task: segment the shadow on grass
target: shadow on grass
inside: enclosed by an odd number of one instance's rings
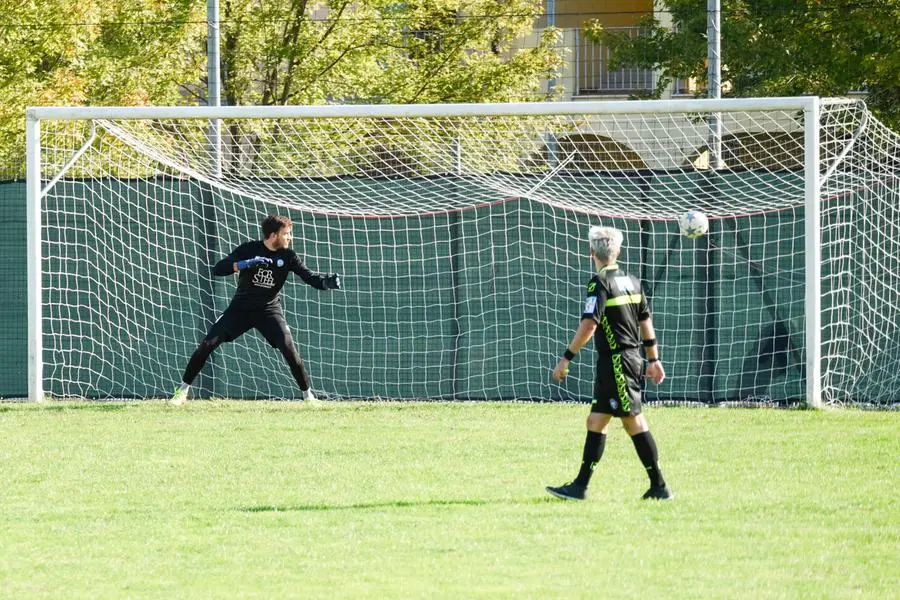
[[[255,513],[279,512],[349,510],[391,508],[407,508],[431,506],[477,506],[511,504],[540,504],[546,501],[542,498],[530,498],[528,499],[515,499],[505,500],[501,499],[489,500],[473,499],[405,501],[407,500],[346,504],[311,504],[289,505],[264,505],[238,508],[238,512]]]
[[[25,411],[44,412],[62,412],[77,411],[100,412],[108,412],[124,410],[129,407],[129,403],[117,402],[91,401],[82,403],[67,403],[61,404],[37,403],[25,404],[27,403],[6,404],[0,405],[0,413],[16,411],[21,412]]]

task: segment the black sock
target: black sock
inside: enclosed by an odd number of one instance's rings
[[[601,458],[605,449],[606,434],[588,430],[586,437],[583,452],[583,458],[580,470],[574,482],[576,484],[586,488],[588,484],[594,469]]]
[[[651,487],[664,487],[666,485],[658,465],[658,451],[653,437],[649,430],[632,436],[632,440],[638,455],[647,472],[650,481]]]

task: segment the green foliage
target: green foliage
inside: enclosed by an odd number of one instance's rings
[[[327,13],[311,11],[308,2],[273,1],[265,3],[237,0],[223,4],[223,62],[226,66],[225,93],[231,104],[316,104],[328,102],[395,103],[476,102],[533,100],[542,80],[552,76],[563,64],[555,45],[557,32],[551,29],[543,34],[534,47],[508,55],[515,41],[531,34],[534,17],[542,9],[540,0],[512,0],[501,4],[490,0],[422,0],[400,3],[393,0],[329,0]]]
[[[809,94],[825,96],[840,96],[852,91],[867,90],[869,105],[879,118],[896,127],[900,124],[900,9],[900,0],[881,0],[877,2],[859,2],[855,0],[801,0],[789,2],[778,0],[741,0],[723,4],[721,19],[723,78],[731,87],[726,96],[776,96]],[[613,55],[613,67],[634,66],[658,69],[663,73],[656,97],[673,78],[693,78],[706,81],[707,31],[706,0],[667,0],[666,6],[676,27],[664,28],[654,16],[649,16],[641,23],[648,30],[648,36],[634,39],[604,31],[596,21],[589,24],[589,38],[610,45]]]
[[[205,63],[205,7],[192,0],[99,0],[87,3],[74,0],[48,0],[22,3],[18,0],[0,0],[0,10],[7,25],[0,28],[0,174],[20,174],[24,169],[24,112],[28,105],[113,105],[182,104],[191,100],[185,86],[196,81],[201,68]]]
[[[167,0],[163,2],[149,2],[145,0],[115,0],[99,25],[93,29],[97,39],[86,48],[83,75],[86,85],[83,103],[94,105],[182,104],[192,99],[185,92],[185,85],[194,82],[206,63],[205,49],[206,25],[202,22],[205,18],[205,4],[194,0]]]
[[[555,29],[546,30],[526,49],[513,51],[517,41],[532,34],[533,18],[543,10],[541,0],[511,0],[501,3],[490,0],[364,0],[329,0],[325,3],[290,0],[223,0],[220,6],[223,102],[227,104],[263,104],[495,102],[541,99],[540,82],[552,77],[562,65]],[[206,3],[193,0],[97,0],[87,3],[68,0],[29,2],[0,0],[6,24],[0,26],[0,173],[21,174],[24,169],[24,110],[29,105],[164,105],[204,103],[206,86]]]

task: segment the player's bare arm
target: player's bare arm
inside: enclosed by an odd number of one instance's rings
[[[656,384],[660,384],[665,378],[665,374],[663,366],[660,360],[658,347],[656,343],[655,332],[651,317],[639,322],[641,337],[643,342],[645,354],[648,362],[645,376]]]
[[[593,319],[583,317],[567,349],[573,356],[579,352],[593,337],[597,324]],[[560,382],[568,375],[570,359],[564,356],[559,361],[553,371],[552,377],[557,381]]]

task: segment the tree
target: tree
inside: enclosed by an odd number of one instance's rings
[[[185,93],[186,84],[197,81],[200,70],[205,63],[205,7],[193,0],[171,0],[156,2],[137,0],[97,0],[87,3],[76,0],[47,0],[23,3],[17,0],[0,0],[0,14],[4,14],[4,23],[0,27],[0,173],[18,177],[24,170],[24,109],[30,105],[124,105],[184,103],[190,99]]]
[[[223,7],[223,90],[229,104],[317,104],[327,102],[374,102],[409,103],[506,101],[534,99],[542,81],[553,76],[562,65],[554,30],[545,31],[533,48],[510,53],[514,41],[528,35],[542,9],[541,0],[413,0],[401,3],[394,0],[329,0],[321,5],[302,0],[225,0]]]
[[[228,104],[319,104],[328,102],[419,103],[446,102],[495,102],[551,98],[555,92],[541,95],[541,84],[554,76],[563,63],[555,29],[545,30],[530,48],[513,51],[515,43],[531,33],[534,21],[542,12],[542,0],[325,0],[221,0],[223,103]],[[0,0],[0,11],[7,20],[0,27],[0,172],[23,172],[24,112],[26,105],[94,105],[193,104],[206,102],[206,3],[193,0],[101,0],[85,3],[74,0],[45,0],[40,3]]]
[[[98,25],[92,31],[94,37],[85,51],[81,72],[85,82],[84,100],[86,104],[101,105],[113,104],[117,105],[180,104],[193,101],[192,95],[200,74],[204,72],[206,61],[205,43],[207,32],[205,3],[194,0],[165,0],[161,2],[150,2],[146,0],[104,0],[108,5]]]
[[[85,34],[78,26],[68,31],[52,25],[54,17],[65,14],[79,23],[89,20],[95,8],[91,3],[80,3],[75,0],[62,0],[50,3],[21,3],[13,0],[0,2],[0,9],[5,21],[0,27],[0,173],[8,176],[22,173],[24,168],[24,119],[25,107],[30,104],[39,104],[48,98],[48,90],[55,90],[49,97],[70,101],[80,102],[80,80],[59,67],[72,63],[79,54],[78,40]]]
[[[723,4],[721,23],[723,81],[730,83],[730,96],[843,95],[852,91],[868,91],[867,103],[879,118],[895,127],[900,126],[900,0],[737,0]],[[664,27],[655,15],[649,15],[641,21],[648,35],[632,39],[604,30],[597,20],[587,23],[587,37],[610,46],[614,69],[632,65],[661,71],[659,85],[652,95],[658,97],[673,78],[693,78],[706,82],[707,28],[707,4],[705,0],[666,0],[664,9],[671,14],[674,27]]]
[[[545,30],[530,48],[513,51],[513,44],[532,33],[533,23],[542,10],[541,0],[413,0],[329,0],[321,5],[303,0],[223,0],[222,54],[223,98],[227,105],[252,105],[361,103],[503,102],[553,98],[557,89],[541,94],[541,83],[553,77],[563,64],[555,29]],[[279,164],[279,158],[302,151],[266,124],[233,121],[227,124],[223,169],[234,172]],[[375,160],[403,161],[402,152],[386,130],[356,122],[356,149],[365,148]],[[341,124],[318,123],[316,135],[332,144],[348,143],[331,129]],[[304,157],[322,173],[338,172],[334,164],[319,164],[320,157]],[[405,133],[397,128],[392,133],[399,138]]]

